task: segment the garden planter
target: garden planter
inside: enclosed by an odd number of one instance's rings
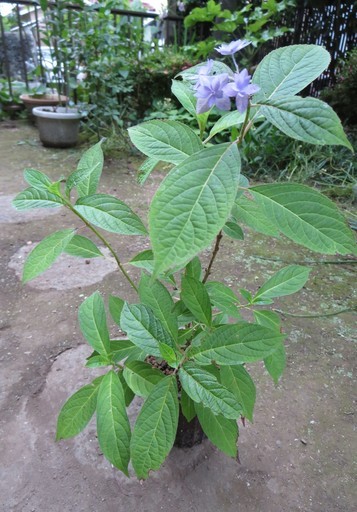
[[[75,146],[78,139],[79,124],[80,120],[84,115],[74,108],[58,107],[55,110],[41,106],[33,109],[33,113],[37,120],[37,127],[38,125],[40,139],[43,145],[49,147],[65,148]]]
[[[43,106],[48,107],[52,107],[60,105],[65,105],[68,98],[64,95],[52,94],[44,94],[34,95],[22,94],[20,97],[27,111],[29,120],[34,123],[36,119],[33,114],[33,108]]]

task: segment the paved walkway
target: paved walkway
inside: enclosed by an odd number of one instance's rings
[[[355,361],[354,316],[350,313],[332,317],[310,319],[286,317],[288,366],[280,384],[276,389],[261,365],[251,365],[252,372],[257,380],[258,398],[254,424],[240,430],[240,465],[217,451],[208,441],[188,451],[173,449],[163,468],[141,484],[136,478],[123,477],[105,461],[98,447],[93,423],[74,440],[55,443],[56,416],[64,400],[76,389],[93,378],[93,371],[82,367],[88,351],[77,325],[77,309],[83,298],[97,289],[106,294],[114,293],[130,300],[135,299],[115,271],[110,258],[90,264],[67,257],[42,277],[24,286],[19,279],[25,255],[33,245],[53,230],[73,226],[73,219],[64,211],[18,213],[10,208],[10,199],[24,187],[21,171],[27,167],[39,168],[55,179],[72,171],[80,155],[80,150],[54,151],[40,147],[35,129],[19,124],[12,127],[3,123],[0,127],[0,254],[1,259],[0,376],[0,512],[185,512],[353,512],[357,501],[353,464],[356,448],[353,427],[355,422],[353,369]],[[236,290],[243,286],[253,290],[273,271],[288,263],[320,258],[282,240],[268,241],[247,231],[245,242],[223,242],[221,266],[215,268],[215,278],[223,278]],[[302,313],[340,309],[352,299],[355,280],[354,265],[315,265],[307,286],[297,297],[288,298],[277,305],[282,309]],[[146,212],[150,198],[161,177],[156,173],[143,190],[135,182],[136,159],[124,158],[119,162],[109,162],[106,166],[100,191],[118,195],[142,215]],[[146,240],[113,238],[112,242],[126,261],[138,251],[148,247]]]

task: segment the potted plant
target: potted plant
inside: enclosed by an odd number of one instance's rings
[[[33,116],[35,116],[41,142],[46,146],[64,148],[73,146],[77,144],[80,120],[84,115],[76,105],[69,106],[70,88],[71,81],[69,68],[70,64],[70,47],[65,36],[67,32],[67,11],[63,2],[57,2],[54,7],[45,1],[41,4],[44,11],[45,21],[45,27],[43,42],[48,45],[51,62],[49,73],[49,84],[56,87],[57,94],[47,94],[38,96],[36,92],[26,100],[32,109]]]
[[[29,120],[34,123],[35,118],[32,112],[34,108],[40,106],[49,107],[53,107],[61,105],[65,105],[68,100],[67,96],[52,91],[45,86],[41,84],[33,84],[25,93],[21,94],[20,98],[24,105],[27,111]]]
[[[191,442],[202,439],[196,428],[199,423],[208,439],[227,455],[237,458],[238,418],[252,420],[256,390],[246,364],[262,361],[275,383],[281,377],[285,364],[284,335],[279,315],[269,308],[275,298],[292,294],[304,287],[311,269],[301,265],[290,265],[274,272],[256,291],[241,289],[239,293],[220,281],[211,280],[212,268],[218,265],[221,240],[225,236],[241,241],[245,225],[269,236],[282,235],[311,250],[325,254],[356,254],[355,237],[335,204],[316,190],[300,184],[281,183],[250,186],[247,178],[241,174],[240,150],[242,142],[253,125],[266,120],[290,137],[318,145],[340,145],[352,149],[338,118],[328,105],[315,98],[304,98],[296,95],[328,67],[330,58],[327,51],[315,45],[294,45],[273,51],[262,60],[251,79],[246,69],[231,69],[221,62],[209,61],[181,73],[181,78],[173,81],[173,93],[197,122],[198,131],[176,121],[153,120],[130,128],[129,133],[133,144],[148,157],[142,168],[142,183],[160,160],[173,166],[159,186],[150,205],[148,227],[128,205],[111,195],[96,193],[104,160],[100,142],[88,150],[64,185],[33,169],[24,172],[30,186],[14,199],[16,209],[62,206],[77,216],[112,254],[122,276],[137,294],[136,303],[129,303],[125,297],[109,296],[109,312],[125,336],[116,332],[111,340],[103,297],[97,292],[86,298],[79,308],[79,325],[84,337],[93,350],[86,362],[86,368],[107,368],[106,372],[74,393],[63,406],[57,423],[57,440],[69,438],[81,432],[96,412],[99,445],[106,458],[124,474],[129,475],[129,460],[137,477],[142,479],[161,466],[178,437],[192,427]],[[48,268],[63,251],[84,258],[101,256],[101,248],[69,227],[49,235],[32,250],[24,264],[23,281],[27,282]],[[103,234],[103,230],[123,235],[150,236],[151,249],[140,252],[128,263],[142,271],[139,283],[130,276],[120,257]],[[132,430],[126,409],[136,394],[144,400]],[[232,56],[249,43],[243,40],[218,47],[220,53]],[[207,134],[207,121],[212,109],[219,109],[221,117]],[[231,128],[233,137],[228,142],[214,144],[214,136]],[[210,253],[208,259],[198,255],[207,248]],[[242,312],[250,314],[250,322],[242,317]]]

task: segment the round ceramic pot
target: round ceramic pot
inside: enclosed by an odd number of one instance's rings
[[[33,109],[33,114],[36,118],[40,139],[43,145],[49,147],[66,148],[75,146],[78,140],[79,123],[84,114],[78,112],[77,108],[56,107],[56,109],[51,109],[50,107],[42,106]]]

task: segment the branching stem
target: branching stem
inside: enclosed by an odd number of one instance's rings
[[[132,280],[124,268],[119,258],[114,250],[108,241],[101,235],[99,231],[86,220],[80,213],[76,211],[71,203],[63,197],[62,198],[65,202],[67,207],[78,217],[82,220],[85,224],[103,243],[108,249],[114,258],[120,270],[131,286],[138,294],[138,288]]]
[[[205,272],[205,274],[202,282],[205,283],[210,275],[212,266],[216,257],[218,253],[221,240],[223,236],[222,231],[222,229],[218,234],[216,238],[216,241],[215,246],[213,250],[209,264]]]

